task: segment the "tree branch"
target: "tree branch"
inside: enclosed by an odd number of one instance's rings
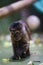
[[[10,14],[17,11],[22,9],[29,5],[36,0],[22,0],[24,1],[19,1],[9,5],[4,7],[0,8],[0,18],[1,18]]]

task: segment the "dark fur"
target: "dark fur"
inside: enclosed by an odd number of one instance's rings
[[[24,21],[23,20],[19,20],[19,21],[12,23],[9,27],[9,31],[10,29],[12,43],[14,54],[13,59],[19,59],[19,57],[22,58],[26,58],[24,57],[30,56],[29,45],[29,40],[31,39],[30,32],[29,28],[28,27]],[[18,31],[20,32],[15,32]],[[19,36],[18,38],[16,37]],[[20,38],[20,39],[19,40],[19,38]]]

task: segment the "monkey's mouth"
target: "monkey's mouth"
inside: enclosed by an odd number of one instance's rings
[[[22,33],[20,31],[16,31],[14,34],[14,39],[17,41],[21,40],[22,36]]]

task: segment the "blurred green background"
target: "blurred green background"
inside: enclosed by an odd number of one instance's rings
[[[20,15],[19,12],[15,12],[17,13],[14,13],[1,19],[0,20],[0,34],[8,34],[9,32],[8,28],[10,24],[11,23],[15,21],[20,19]],[[4,6],[6,6],[12,3],[16,2],[16,0],[0,0],[0,8]]]

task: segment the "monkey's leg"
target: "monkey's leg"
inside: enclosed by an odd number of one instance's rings
[[[18,55],[16,46],[12,43],[13,51],[13,56],[10,58],[13,60],[18,60],[19,59],[19,55]]]
[[[24,46],[24,49],[22,51],[21,58],[25,58],[30,56],[30,53],[29,46]]]
[[[26,52],[26,56],[30,56],[30,52],[29,47]]]
[[[12,55],[11,59],[14,60],[18,59],[17,49],[15,40],[14,39],[14,34],[13,36],[11,32],[11,39],[12,43],[13,53],[13,57]]]

